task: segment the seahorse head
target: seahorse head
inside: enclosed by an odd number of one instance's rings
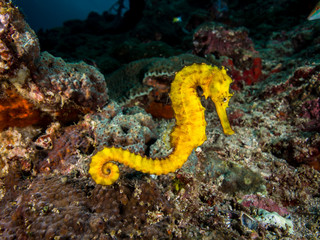
[[[226,135],[231,135],[235,132],[232,130],[227,116],[226,109],[228,106],[229,101],[233,94],[229,92],[229,87],[233,80],[228,76],[226,71],[224,67],[220,68],[216,67],[217,66],[201,65],[206,69],[202,69],[206,71],[206,77],[201,79],[201,86],[203,90],[203,95],[207,98],[211,98],[215,105],[217,113],[219,117],[223,130]]]

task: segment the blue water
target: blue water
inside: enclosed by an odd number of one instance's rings
[[[26,19],[29,24],[34,30],[45,29],[62,26],[63,22],[67,20],[74,19],[79,19],[84,20],[91,11],[99,13],[109,10],[112,5],[118,1],[114,0],[56,0],[52,1],[36,0],[14,0],[13,2],[21,8],[26,17]]]

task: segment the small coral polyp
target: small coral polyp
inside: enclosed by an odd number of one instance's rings
[[[145,157],[130,152],[130,151],[115,147],[105,148],[92,157],[89,172],[94,181],[98,184],[105,185],[112,185],[119,177],[119,169],[115,162],[123,164],[138,171],[146,173],[160,175],[169,173],[181,168],[188,158],[193,149],[203,144],[206,140],[206,136],[205,132],[207,123],[206,124],[204,113],[204,108],[201,104],[200,99],[197,93],[197,87],[202,87],[204,98],[211,98],[215,105],[223,130],[226,135],[230,135],[234,134],[227,117],[226,110],[230,99],[232,95],[229,91],[229,87],[233,80],[227,74],[224,68],[219,69],[218,67],[204,64],[193,64],[193,65],[185,67],[175,75],[174,81],[172,82],[170,96],[172,103],[172,107],[175,113],[176,125],[171,135],[171,144],[174,149],[170,155],[162,159]]]

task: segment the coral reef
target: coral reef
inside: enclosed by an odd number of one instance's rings
[[[31,127],[21,128],[23,129],[14,128],[10,128],[0,133],[0,179],[8,175],[9,171],[14,171],[12,170],[18,171],[31,172],[33,168],[33,163],[36,157],[36,150],[33,145],[33,138],[39,134],[40,129],[35,129]]]
[[[151,116],[143,111],[142,109],[137,109],[135,112],[132,108],[130,112],[128,111],[124,114],[120,113],[115,116],[107,125],[99,121],[95,130],[100,143],[104,145],[120,147],[120,146],[133,152],[142,154],[146,152],[148,146],[156,138],[156,134],[154,131],[156,124],[153,120]]]
[[[294,233],[293,228],[293,224],[292,220],[284,218],[277,213],[275,212],[269,212],[265,210],[259,210],[257,220],[261,222],[262,225],[268,228],[271,227],[276,227],[280,229],[284,230],[289,233],[292,234]]]
[[[93,140],[94,136],[89,124],[84,122],[76,125],[69,126],[59,131],[54,131],[41,136],[36,140],[37,146],[43,146],[42,142],[48,143],[46,154],[41,159],[39,156],[39,161],[37,164],[36,168],[38,172],[47,172],[58,171],[62,174],[67,174],[73,172],[80,171],[83,175],[84,171],[78,166],[79,159],[81,158],[81,154],[85,154],[89,155],[93,150]],[[53,125],[50,129],[53,129],[58,126]],[[43,141],[44,138],[47,141]],[[42,140],[40,143],[40,138]]]
[[[200,56],[206,56],[210,54],[214,55],[216,59],[220,59],[223,65],[230,69],[230,73],[235,82],[232,88],[237,90],[241,89],[243,84],[250,85],[260,80],[262,76],[262,66],[261,59],[258,52],[254,48],[253,42],[248,36],[248,32],[243,29],[234,30],[232,29],[228,29],[222,26],[218,26],[212,23],[206,23],[198,28],[194,34],[193,39],[194,49],[194,53]]]
[[[184,67],[196,63],[211,63],[207,60],[190,54],[181,54],[181,55],[165,58],[148,58],[132,62],[120,68],[106,77],[111,98],[121,102],[121,106],[139,106],[143,108],[154,117],[170,119],[174,117],[174,113],[171,105],[171,101],[169,95],[170,86],[174,78],[175,73]]]
[[[51,121],[48,115],[69,121],[78,119],[78,114],[84,114],[104,105],[108,100],[107,88],[103,75],[95,68],[84,63],[66,63],[60,58],[56,58],[46,52],[40,53],[39,43],[37,37],[34,32],[25,21],[23,16],[18,9],[10,2],[1,0],[0,5],[0,34],[1,38],[0,45],[0,76],[1,80],[0,129],[4,129],[10,126],[25,126],[35,124],[47,125]]]
[[[39,238],[43,239],[64,238],[88,239],[99,236],[102,239],[140,237],[151,238],[155,236],[162,238],[168,238],[168,233],[160,230],[163,226],[170,224],[170,220],[166,216],[172,214],[173,207],[156,187],[155,183],[143,183],[134,190],[129,186],[120,186],[113,189],[107,189],[99,187],[94,188],[87,180],[83,179],[76,180],[66,177],[62,178],[59,176],[48,176],[30,180],[31,187],[22,195],[16,197],[8,201],[5,207],[1,208],[2,217],[0,221],[1,231],[0,229],[1,238],[8,239],[35,239]],[[155,219],[152,221],[147,219]]]
[[[130,89],[132,88],[136,89],[145,85],[154,88],[154,92],[161,92],[157,94],[164,92],[168,94],[171,83],[174,78],[175,72],[180,71],[185,66],[190,65],[193,63],[210,63],[206,59],[189,54],[183,54],[167,58],[147,58],[135,61],[132,62],[120,68],[116,71],[106,77],[111,98],[117,100],[129,102],[135,98],[135,95],[141,95],[137,93],[130,93]],[[156,93],[151,94],[156,96]]]
[[[280,204],[278,204],[271,199],[268,199],[262,196],[258,195],[245,195],[242,200],[241,203],[242,205],[246,207],[250,207],[253,206],[257,208],[266,210],[270,212],[276,212],[280,215],[282,216],[290,214],[289,213],[289,211],[284,207],[278,205]]]
[[[60,58],[56,58],[45,52],[37,59],[34,70],[23,67],[18,70],[16,76],[8,78],[1,86],[4,92],[1,94],[0,117],[0,129],[4,129],[9,126],[23,126],[35,124],[45,125],[50,123],[54,117],[55,118],[65,122],[72,121],[79,119],[79,115],[94,111],[98,108],[106,104],[108,100],[108,90],[103,75],[95,68],[84,63],[66,63]]]
[[[41,120],[45,120],[45,116],[42,116],[41,112],[30,102],[23,98],[12,88],[10,89],[4,89],[4,92],[0,96],[0,131],[1,131],[11,126],[12,128],[13,126],[22,127],[36,124],[40,124]]]
[[[303,164],[307,164],[320,170],[319,155],[319,140],[318,138],[319,124],[318,120],[319,116],[319,112],[318,101],[320,80],[319,73],[319,65],[314,66],[305,66],[297,68],[294,72],[285,82],[269,87],[265,89],[263,95],[267,97],[274,94],[279,95],[278,97],[287,102],[288,106],[287,108],[282,110],[277,114],[280,119],[293,118],[293,123],[301,130],[299,131],[309,132],[309,134],[298,134],[296,133],[289,137],[276,137],[271,145],[271,151],[277,156],[286,159],[291,164],[295,166]]]
[[[91,110],[105,105],[108,99],[107,89],[104,77],[97,69],[83,62],[77,63],[67,63],[60,58],[56,58],[47,52],[43,52],[37,63],[37,71],[32,72],[32,79],[25,83],[15,84],[16,87],[19,93],[34,103],[39,108],[43,111],[55,116],[63,115],[63,118],[73,116],[68,111],[72,112],[73,111],[86,113]]]
[[[38,39],[35,33],[29,26],[25,21],[23,16],[20,12],[17,7],[10,2],[4,0],[0,0],[0,54],[1,58],[0,63],[0,73],[2,78],[10,76],[15,75],[17,70],[25,66],[32,69],[34,61],[39,57],[40,52]]]
[[[10,2],[2,0],[0,2],[0,79],[1,83],[0,88],[0,131],[10,126],[18,126],[18,127],[30,125],[41,122],[41,114],[32,103],[28,101],[18,94],[12,85],[7,82],[12,81],[18,81],[27,77],[29,73],[29,69],[35,69],[34,62],[39,56],[40,52],[38,37],[25,21],[23,16],[18,9]]]
[[[102,14],[93,13],[85,20],[68,21],[61,27],[38,32],[42,49],[51,53],[40,52],[37,37],[24,20],[18,9],[8,0],[0,0],[0,131],[0,239],[206,239],[279,239],[310,240],[319,239],[320,225],[319,97],[320,21],[308,21],[307,17],[319,0],[302,1],[296,0],[251,0],[225,1],[229,11],[223,11],[223,1],[192,0],[164,1],[145,0],[145,7],[139,9],[142,16],[124,32],[111,31],[114,15],[108,11]],[[120,164],[121,177],[111,186],[103,186],[95,183],[88,172],[92,155],[106,147],[123,148],[147,158],[164,158],[177,150],[170,140],[172,131],[177,133],[169,92],[175,73],[194,63],[203,63],[228,67],[227,73],[235,79],[228,117],[235,134],[227,137],[223,134],[213,101],[202,98],[190,111],[200,108],[204,113],[201,121],[206,125],[205,135],[207,140],[191,152],[183,166],[174,172],[163,175],[145,174]],[[216,32],[202,32],[217,45],[208,45],[214,51],[203,56],[200,48],[199,56],[194,56],[193,34],[205,28]],[[186,94],[187,101],[202,96],[205,89],[198,88],[190,94]],[[191,133],[189,138],[198,138],[199,131],[183,128]],[[211,43],[199,38],[198,43]],[[96,71],[96,65],[105,76]],[[220,36],[226,38],[225,44]]]
[[[33,129],[33,127],[23,128],[10,128],[1,133],[1,159],[0,163],[1,169],[1,177],[7,176],[10,172],[21,171],[18,175],[30,175],[56,173],[67,175],[72,174],[83,176],[87,174],[90,159],[90,155],[96,147],[100,149],[104,146],[116,146],[125,148],[138,154],[148,154],[150,145],[157,139],[156,124],[149,113],[148,115],[143,109],[137,107],[121,110],[117,103],[111,102],[97,113],[86,114],[84,120],[70,126],[64,126],[59,122],[53,122],[43,132],[40,127]]]

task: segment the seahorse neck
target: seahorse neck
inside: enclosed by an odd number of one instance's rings
[[[182,74],[177,74],[174,81],[171,86],[170,96],[175,114],[176,122],[176,126],[174,130],[171,134],[171,141],[172,145],[176,148],[181,145],[189,147],[190,152],[196,147],[202,144],[206,139],[205,130],[207,125],[204,116],[204,108],[201,104],[196,88],[200,83],[200,79],[201,75],[197,71],[192,73]]]

